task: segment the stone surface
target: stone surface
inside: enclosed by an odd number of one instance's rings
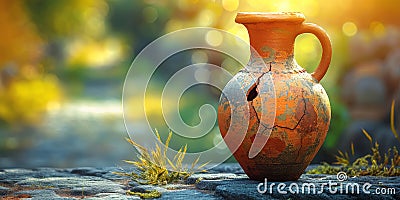
[[[92,197],[86,198],[84,199],[93,200],[110,199],[117,199],[115,200],[123,199],[132,200],[137,199],[141,199],[140,197],[134,196],[128,196],[123,194],[111,193],[99,193]]]
[[[240,165],[237,163],[223,163],[219,165],[214,167],[210,170],[208,170],[212,173],[214,172],[217,173],[231,173],[240,174],[244,174],[244,172]]]
[[[164,199],[183,200],[195,199],[198,200],[206,200],[223,199],[223,198],[212,194],[206,193],[206,192],[193,189],[184,189],[182,190],[174,190],[163,193],[160,199]]]
[[[193,184],[204,179],[207,180],[214,180],[219,179],[217,180],[226,179],[233,179],[239,177],[235,174],[229,173],[212,173],[208,174],[195,174],[188,178],[186,181],[187,184]]]
[[[29,190],[21,191],[14,193],[17,195],[27,195],[31,197],[32,199],[43,200],[57,199],[58,200],[67,200],[72,199],[74,198],[62,197],[60,196],[55,193],[55,191],[46,189],[38,189],[36,190]]]
[[[4,195],[6,194],[11,190],[9,188],[0,186],[0,195]]]
[[[92,200],[109,199],[141,199],[137,196],[127,195],[126,191],[145,192],[156,190],[162,193],[160,199],[180,199],[184,200],[191,199],[203,200],[214,199],[329,199],[400,199],[400,177],[349,177],[345,180],[339,181],[335,175],[317,175],[303,174],[297,182],[267,182],[265,189],[265,183],[248,179],[247,175],[240,173],[239,164],[224,164],[206,172],[193,175],[182,183],[175,183],[162,186],[144,185],[137,184],[126,177],[122,177],[111,173],[120,169],[112,167],[102,168],[94,168],[86,167],[66,169],[43,168],[31,169],[6,169],[0,170],[0,199],[24,198],[45,200],[52,199],[88,199]],[[372,194],[368,194],[362,190],[366,183],[368,187],[366,191]],[[359,194],[357,194],[355,183],[359,185]],[[376,194],[378,191],[392,194]],[[311,165],[308,169],[315,167]],[[330,182],[332,187],[328,188]],[[351,191],[353,186],[355,191]]]

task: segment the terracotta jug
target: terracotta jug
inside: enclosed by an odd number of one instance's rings
[[[325,139],[330,124],[331,112],[328,96],[319,82],[325,74],[329,66],[332,53],[330,39],[324,30],[315,24],[304,23],[305,19],[303,14],[295,12],[263,13],[246,13],[237,13],[236,22],[242,24],[247,28],[250,38],[250,44],[257,52],[251,52],[251,58],[246,67],[237,74],[225,87],[221,96],[218,111],[218,120],[220,131],[225,142],[250,179],[259,180],[267,179],[276,181],[297,180],[315,156]],[[303,33],[312,33],[318,38],[322,46],[322,55],[320,63],[314,72],[310,74],[297,64],[294,58],[294,45],[296,36]],[[243,127],[242,121],[248,118],[248,126],[244,128],[244,133],[239,132]],[[246,99],[239,98],[239,90],[245,91]],[[251,149],[253,144],[260,146],[259,150]],[[227,93],[233,94],[230,99],[226,97]],[[229,130],[231,137],[226,137]],[[240,124],[233,121],[240,121]]]

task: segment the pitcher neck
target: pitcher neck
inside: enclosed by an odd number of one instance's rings
[[[298,29],[297,24],[273,23],[252,23],[248,24],[244,24],[248,31],[250,40],[250,44],[255,51],[257,51],[258,55],[254,55],[254,52],[252,51],[253,56],[261,56],[265,62],[286,62],[289,58],[293,58],[294,48],[295,39],[297,34],[296,33]]]

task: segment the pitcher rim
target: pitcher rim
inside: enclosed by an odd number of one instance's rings
[[[279,22],[277,21],[284,22],[296,22],[300,23],[304,21],[305,19],[305,15],[299,12],[238,12],[236,18],[235,17],[235,22],[243,24],[253,23],[274,22]]]

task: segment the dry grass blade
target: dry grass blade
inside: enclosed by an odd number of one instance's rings
[[[333,164],[337,164],[345,166],[349,165],[350,161],[349,163],[349,157],[347,153],[343,153],[342,151],[338,150],[339,155],[337,155],[335,156],[336,160],[337,161]]]
[[[182,166],[183,160],[184,159],[187,149],[187,145],[185,145],[183,149],[183,150],[178,152],[179,155],[176,161],[176,165],[178,169],[182,169],[184,167]]]
[[[191,170],[193,170],[195,166],[198,162],[200,158],[200,156],[198,156],[196,160],[192,163],[191,168]]]
[[[375,143],[371,148],[371,153],[366,155],[362,157],[356,158],[354,162],[351,162],[348,154],[343,152],[339,150],[336,156],[336,162],[333,164],[338,164],[341,166],[332,166],[327,163],[324,163],[316,168],[308,171],[307,173],[314,174],[336,174],[340,171],[344,171],[350,176],[400,176],[400,158],[399,153],[396,147],[390,148],[382,156],[379,150],[379,145],[376,141]],[[363,134],[365,135],[372,144],[373,139],[368,133],[368,132],[362,129]],[[354,146],[352,142],[351,145],[352,155],[354,155]],[[392,114],[394,111],[392,108]],[[388,164],[390,159],[390,165]]]
[[[367,138],[372,144],[372,138],[368,132],[364,129],[362,129],[363,134],[367,137]]]
[[[167,158],[167,160],[173,171],[177,171],[177,169],[175,165],[176,164],[173,164],[171,160]]]
[[[140,151],[147,152],[147,149],[144,147],[140,145],[135,142],[130,138],[126,138],[124,139],[132,145],[132,146],[137,147]]]
[[[150,190],[152,191],[144,192],[136,192],[128,191],[127,194],[131,195],[135,195],[140,197],[144,199],[153,198],[157,198],[161,197],[161,193],[156,190]]]
[[[164,151],[164,155],[163,153],[164,157],[166,157],[167,150],[169,146],[170,141],[172,137],[172,132],[169,132],[169,134],[166,141]]]
[[[177,181],[184,179],[188,177],[205,166],[208,162],[195,169],[195,165],[199,162],[199,158],[195,160],[192,164],[192,168],[188,169],[183,166],[183,163],[188,146],[181,147],[177,153],[172,162],[167,156],[167,151],[170,141],[172,137],[172,132],[170,132],[166,140],[165,145],[162,144],[161,137],[158,131],[156,130],[157,143],[154,150],[150,150],[142,146],[135,142],[130,138],[125,138],[128,142],[139,150],[138,161],[123,160],[127,163],[135,166],[139,171],[139,173],[133,172],[128,173],[120,172],[115,172],[115,174],[132,177],[131,178],[135,181],[141,184],[165,184]],[[169,171],[168,168],[172,168],[172,171]]]
[[[199,170],[203,168],[211,162],[209,161],[205,163],[204,163],[197,168],[198,170],[199,168]],[[204,172],[207,170],[202,170]]]
[[[392,133],[393,133],[396,139],[400,141],[399,135],[398,134],[395,128],[395,115],[394,117],[395,109],[395,100],[392,101],[391,110],[391,114],[390,121]]]

